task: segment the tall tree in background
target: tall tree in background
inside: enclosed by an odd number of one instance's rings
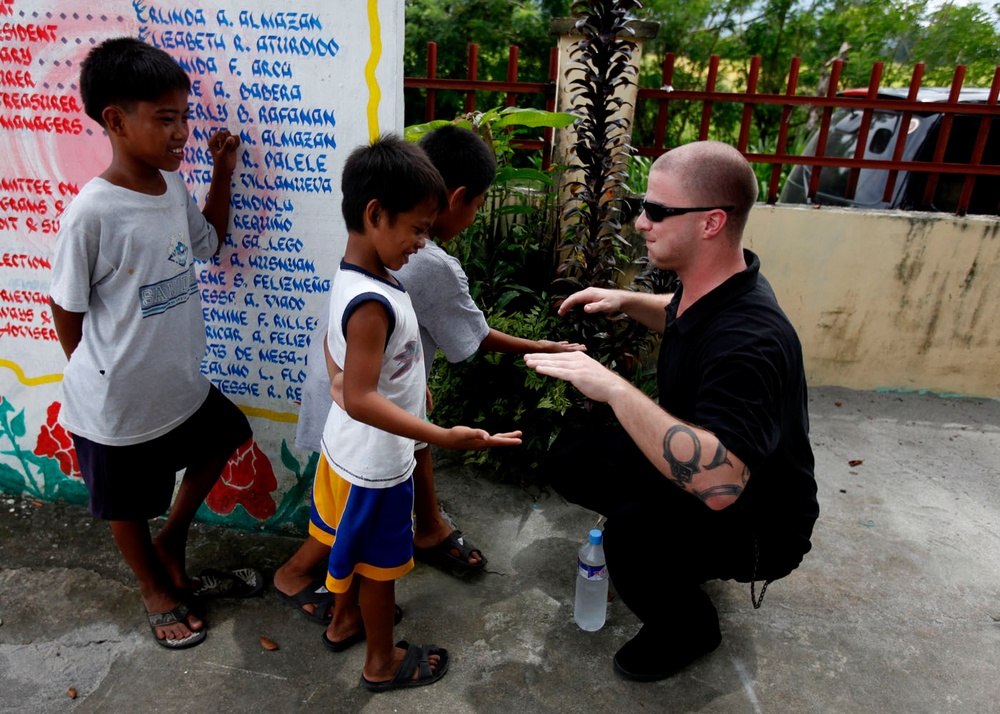
[[[717,54],[722,58],[718,87],[723,90],[744,89],[752,55],[763,58],[758,91],[772,93],[784,92],[790,60],[798,55],[802,61],[799,78],[800,93],[821,93],[831,60],[838,57],[847,59],[841,81],[843,87],[867,86],[873,62],[885,62],[882,86],[907,86],[915,63],[926,63],[924,85],[949,85],[956,65],[967,65],[966,85],[987,87],[1000,60],[1000,6],[994,6],[992,14],[979,5],[958,5],[948,1],[931,10],[925,0],[697,0],[681,3],[671,0],[647,0],[642,17],[662,23],[659,37],[647,46],[647,57],[673,51],[678,58],[674,75],[675,88],[703,89],[710,55]],[[766,144],[773,140],[778,114],[764,110],[755,112],[755,141]],[[696,125],[680,106],[670,128],[670,146],[690,139]],[[714,117],[712,138],[734,142],[738,125],[736,116],[728,117],[723,113]],[[660,67],[651,60],[642,73],[642,86],[659,86]],[[650,116],[637,117],[636,143],[645,143],[652,120]]]

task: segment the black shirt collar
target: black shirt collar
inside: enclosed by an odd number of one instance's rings
[[[709,317],[715,314],[726,304],[751,290],[757,285],[760,265],[759,258],[751,250],[743,249],[744,257],[747,268],[735,274],[691,305],[678,319],[676,315],[682,295],[683,284],[676,292],[673,298],[666,308],[666,329],[675,329],[682,334],[694,328]]]

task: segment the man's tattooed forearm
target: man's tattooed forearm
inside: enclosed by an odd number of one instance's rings
[[[701,443],[695,431],[683,424],[679,424],[672,427],[666,432],[663,442],[663,455],[670,469],[671,476],[679,485],[684,486],[691,483],[693,475],[701,471],[699,464],[701,453]],[[690,459],[682,460],[675,453],[670,443],[679,434],[684,434],[690,438],[692,446],[692,454]]]

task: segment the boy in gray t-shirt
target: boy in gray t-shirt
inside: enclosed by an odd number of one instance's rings
[[[185,555],[188,531],[196,511],[218,479],[231,454],[252,436],[247,418],[200,373],[206,340],[193,259],[206,259],[218,253],[229,220],[229,188],[240,140],[223,129],[208,139],[214,167],[205,208],[199,211],[178,172],[188,135],[189,77],[168,54],[134,38],[109,39],[91,50],[81,68],[80,88],[85,110],[108,133],[113,156],[106,170],[86,184],[62,218],[54,254],[50,299],[57,336],[69,361],[64,374],[60,423],[70,432],[88,490],[91,515],[110,521],[110,532],[136,579],[156,643],[171,649],[190,647],[205,640],[207,627],[189,606],[191,597],[209,594],[244,597],[263,588],[262,574],[251,568],[230,572],[208,570],[198,580],[186,574]],[[170,508],[170,514],[155,540],[147,523]],[[177,471],[186,471],[171,507]]]
[[[395,274],[408,292],[419,322],[428,376],[438,348],[450,362],[462,362],[480,349],[508,353],[580,351],[586,349],[580,344],[522,339],[490,328],[483,314],[470,297],[467,278],[458,260],[434,243],[429,243]],[[496,162],[487,144],[473,131],[448,124],[425,135],[419,143],[443,177],[448,191],[448,206],[436,219],[431,233],[439,244],[449,242],[472,224],[496,173]],[[437,506],[431,450],[425,447],[417,449],[414,476],[414,558],[452,570],[479,571],[488,562],[479,549],[467,541],[460,530],[452,528]],[[327,555],[307,543],[276,572],[274,581],[278,596],[317,622],[328,623],[332,597],[311,572]],[[314,336],[308,362],[310,367],[304,387],[296,438],[297,446],[318,451],[325,418],[332,400],[323,349],[323,334]],[[320,316],[319,323],[324,334],[327,318]]]

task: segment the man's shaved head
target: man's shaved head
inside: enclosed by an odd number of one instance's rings
[[[731,205],[735,207],[728,215],[728,224],[731,236],[735,238],[741,236],[751,208],[756,201],[759,189],[756,176],[749,164],[739,151],[727,144],[715,141],[702,141],[682,145],[657,158],[650,171],[669,173],[672,181],[678,184],[695,206],[724,206]]]

